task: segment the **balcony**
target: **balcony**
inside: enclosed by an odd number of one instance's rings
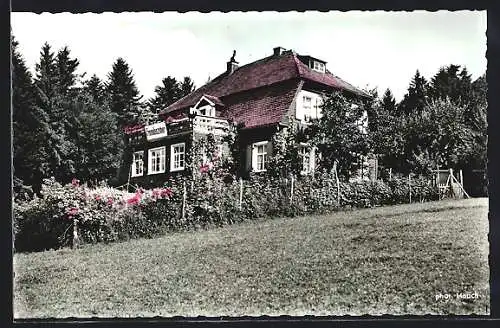
[[[230,128],[230,124],[227,120],[208,116],[198,115],[191,119],[185,118],[146,125],[139,125],[125,128],[125,132],[131,142],[136,144],[155,140],[177,136],[184,134],[189,134],[193,133],[202,134],[212,134],[216,136],[226,136]]]
[[[226,135],[230,127],[228,121],[224,119],[216,118],[207,116],[197,115],[193,120],[193,131],[197,133],[204,134],[211,134],[221,136]]]

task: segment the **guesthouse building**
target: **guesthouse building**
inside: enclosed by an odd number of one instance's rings
[[[145,184],[150,185],[154,181],[161,181],[169,176],[188,172],[189,150],[197,140],[212,135],[218,143],[218,150],[221,156],[227,156],[229,149],[223,138],[230,132],[238,131],[240,174],[244,177],[253,172],[265,172],[268,159],[272,152],[272,136],[291,122],[300,126],[307,126],[310,120],[321,116],[322,95],[334,91],[341,91],[346,97],[369,98],[370,94],[346,82],[328,70],[326,61],[312,56],[298,54],[292,50],[276,47],[269,56],[248,64],[239,66],[234,54],[226,64],[226,70],[206,84],[162,110],[158,114],[158,121],[152,124],[125,128],[132,157],[130,168],[130,182],[139,185]],[[305,173],[313,171],[315,154],[313,149],[304,143],[301,149]]]

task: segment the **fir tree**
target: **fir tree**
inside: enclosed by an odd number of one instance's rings
[[[417,70],[414,76],[411,81],[409,86],[408,91],[405,95],[399,106],[399,111],[407,115],[411,113],[417,113],[422,111],[426,104],[428,99],[428,83],[426,79],[422,76],[418,70]]]
[[[59,50],[55,59],[55,65],[57,80],[57,85],[59,94],[63,95],[67,95],[70,90],[75,84],[78,78],[76,72],[77,68],[79,65],[79,60],[70,58],[70,50],[66,46]]]
[[[76,73],[78,65],[78,60],[71,58],[69,49],[66,47],[60,50],[55,57],[50,49],[50,45],[46,43],[42,48],[40,60],[36,66],[37,75],[35,80],[36,90],[36,106],[39,111],[46,113],[49,127],[48,139],[46,145],[50,150],[50,157],[48,163],[51,174],[59,181],[64,183],[71,180],[75,172],[75,157],[76,151],[74,141],[70,136],[70,132],[74,127],[71,122],[71,116],[70,105],[78,91],[74,87],[78,77]]]
[[[103,83],[96,74],[92,75],[90,79],[84,83],[83,91],[87,93],[96,103],[102,105],[106,99],[104,82]]]
[[[106,91],[109,98],[110,106],[111,111],[117,115],[119,128],[121,128],[127,125],[137,123],[139,119],[141,110],[140,105],[139,107],[141,97],[137,88],[132,71],[129,66],[123,58],[119,58],[113,63],[112,70],[108,75],[108,80],[106,84]]]
[[[18,43],[12,38],[11,48],[12,54],[12,101],[13,111],[12,116],[13,124],[13,154],[14,176],[18,179],[22,180],[25,184],[32,185],[35,192],[40,192],[42,178],[51,173],[50,169],[48,165],[51,151],[48,147],[48,138],[51,133],[48,121],[48,117],[45,112],[36,106],[35,91],[31,75],[29,72],[21,55],[18,51]]]
[[[51,46],[46,42],[42,47],[39,61],[36,65],[36,72],[35,83],[37,87],[46,98],[51,99],[55,94],[55,89],[54,87],[57,83],[57,68],[55,64],[55,57],[54,53],[51,49]]]
[[[181,90],[177,81],[174,77],[168,76],[162,80],[162,85],[156,86],[154,92],[155,90],[155,95],[148,103],[149,107],[152,112],[157,113],[163,109],[164,109],[182,97],[181,94]]]
[[[181,82],[179,87],[180,89],[179,99],[189,94],[195,90],[195,86],[193,81],[192,81],[190,77],[184,77],[183,81]]]
[[[393,115],[396,114],[396,102],[394,97],[390,89],[386,89],[382,98],[381,103],[382,108],[384,111]]]
[[[461,67],[457,65],[450,65],[445,67],[441,67],[431,80],[429,91],[430,95],[433,99],[443,99],[449,98],[454,103],[461,106],[468,105],[471,99],[472,85],[471,77],[468,73],[465,67],[461,69]]]

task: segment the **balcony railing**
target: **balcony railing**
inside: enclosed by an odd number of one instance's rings
[[[229,124],[227,120],[218,118],[211,117],[207,116],[197,115],[193,121],[193,131],[199,133],[206,134],[210,133],[216,135],[226,135],[229,128]]]
[[[155,139],[178,135],[184,133],[214,134],[212,135],[222,136],[228,133],[230,126],[228,120],[208,116],[198,115],[192,119],[184,118],[179,120],[175,120],[163,123],[163,128],[161,127],[162,123],[156,123],[144,126],[145,125],[139,125],[131,127],[127,127],[123,130],[128,136],[130,141],[136,143],[140,143],[146,140],[150,141]]]

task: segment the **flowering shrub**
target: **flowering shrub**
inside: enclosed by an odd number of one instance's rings
[[[53,179],[45,179],[42,189],[42,198],[35,198],[28,202],[15,202],[14,207],[14,217],[15,247],[18,251],[56,248],[72,244],[72,230],[73,224],[77,225],[81,241],[89,243],[114,241],[131,237],[148,236],[151,230],[144,231],[139,233],[131,226],[138,225],[146,226],[153,225],[149,222],[138,223],[148,219],[142,215],[142,208],[159,200],[169,200],[173,195],[171,188],[157,188],[145,191],[139,188],[134,194],[107,187],[102,187],[91,189],[81,185],[75,178],[70,184],[63,186]]]
[[[72,245],[72,226],[76,223],[80,239],[84,243],[107,242],[132,238],[156,236],[165,232],[222,225],[255,218],[286,216],[290,217],[311,213],[325,213],[348,207],[369,207],[409,202],[410,188],[413,202],[438,199],[438,191],[427,179],[413,178],[410,187],[408,179],[395,178],[388,182],[372,181],[339,182],[339,186],[331,173],[319,172],[313,176],[300,176],[293,179],[293,195],[291,178],[280,178],[256,175],[242,183],[242,190],[238,179],[220,170],[214,165],[195,180],[187,180],[182,177],[170,178],[163,187],[146,190],[141,188],[131,193],[104,186],[92,189],[80,184],[76,179],[64,186],[51,179],[45,180],[42,191],[43,198],[14,203],[14,219],[15,247],[17,251],[38,250]],[[183,194],[185,189],[186,202],[183,207]]]

